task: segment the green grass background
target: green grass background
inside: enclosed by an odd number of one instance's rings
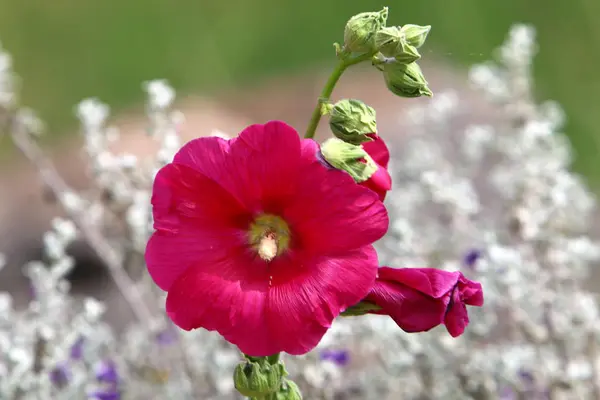
[[[278,1],[266,0],[0,0],[0,43],[14,56],[15,68],[22,79],[23,102],[38,111],[53,132],[68,132],[76,125],[72,107],[84,97],[97,96],[117,110],[138,105],[144,98],[140,83],[147,79],[166,78],[181,92],[211,93],[252,82],[271,75],[298,71],[332,58],[332,42],[341,40],[345,20],[355,13],[380,9],[384,4],[390,7],[390,24],[412,23],[433,25],[426,51],[467,66],[490,58],[492,50],[501,43],[513,22],[530,22],[537,28],[540,47],[535,69],[538,98],[559,100],[569,116],[568,131],[577,152],[576,169],[584,173],[594,182],[600,182],[600,170],[596,161],[599,148],[600,96],[600,0],[413,0],[409,1],[331,0]]]

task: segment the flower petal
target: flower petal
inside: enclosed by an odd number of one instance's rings
[[[277,341],[285,352],[295,355],[303,354],[313,349],[320,341],[334,320],[342,311],[355,304],[365,297],[374,283],[377,269],[377,254],[373,246],[365,246],[335,257],[319,257],[302,261],[302,256],[295,261],[301,264],[285,270],[273,267],[272,286],[269,292],[267,312],[271,327],[273,339]],[[304,268],[302,275],[298,275],[299,268]]]
[[[443,322],[446,309],[447,303],[439,299],[435,299],[400,283],[389,281],[383,281],[378,279],[366,299],[366,301],[376,304],[383,309],[376,314],[382,314],[389,315],[397,324],[402,329],[407,332],[420,332],[427,331],[439,325]]]
[[[371,157],[376,163],[385,169],[387,169],[389,163],[390,157],[389,149],[382,138],[376,134],[370,134],[369,137],[374,140],[362,144],[363,148]]]
[[[301,157],[304,162],[309,162],[319,161],[318,158],[320,148],[318,143],[312,139],[301,139]]]
[[[176,231],[181,224],[194,224],[197,228],[207,227],[211,229],[216,225],[221,226],[234,224],[239,218],[247,213],[240,203],[214,181],[185,165],[177,164],[168,164],[159,170],[154,182],[152,198],[154,225],[156,230]]]
[[[280,204],[295,194],[297,188],[295,181],[300,169],[301,151],[301,143],[297,132],[291,126],[279,121],[272,121],[264,125],[251,125],[243,131],[231,146],[230,166],[236,175],[237,186],[236,190],[250,208],[258,212],[277,212]]]
[[[215,137],[203,137],[188,142],[174,157],[174,163],[187,165],[218,183],[228,191],[241,203],[254,212],[270,211],[271,204],[275,209],[282,200],[294,194],[295,189],[294,180],[299,171],[301,148],[300,139],[295,129],[280,121],[271,121],[263,125],[259,124],[251,125],[242,131],[238,137],[228,140]]]
[[[268,356],[282,351],[292,354],[304,354],[316,346],[334,319],[341,311],[365,296],[375,279],[377,259],[376,253],[372,246],[367,246],[335,259],[319,258],[301,265],[295,264],[302,259],[277,259],[268,264],[241,252],[211,265],[201,263],[185,272],[173,285],[167,297],[167,313],[176,325],[188,331],[199,327],[217,331],[246,354],[253,356]],[[276,268],[280,273],[273,272],[272,281],[269,285],[269,272]]]
[[[228,257],[233,248],[241,246],[245,241],[244,232],[233,229],[200,230],[189,228],[183,228],[176,234],[158,231],[153,233],[146,247],[145,258],[149,274],[161,289],[169,291],[174,282],[186,271],[200,260],[217,263]]]
[[[184,165],[198,172],[202,175],[226,187],[231,186],[232,182],[227,183],[230,178],[226,168],[230,148],[235,139],[226,140],[219,137],[209,136],[211,137],[202,137],[194,139],[185,144],[174,156],[173,163]]]
[[[452,272],[431,268],[400,268],[380,267],[378,273],[379,280],[399,283],[419,291],[428,296],[435,298],[440,298],[449,293],[456,285],[461,275],[461,272]]]
[[[382,237],[387,231],[389,224],[388,212],[376,193],[355,183],[353,179],[345,172],[328,168],[317,162],[302,167],[302,173],[295,182],[299,190],[294,198],[290,199],[290,204],[283,210],[284,218],[290,223],[292,231],[296,236],[292,237],[293,245],[320,254],[330,254],[371,244]]]
[[[251,257],[246,253],[239,251],[231,253],[230,257],[211,263],[206,263],[201,260],[177,279],[169,291],[166,306],[167,313],[174,323],[184,330],[202,328],[212,331],[217,331],[232,343],[239,346],[240,350],[250,355],[259,356],[276,354],[277,344],[270,341],[265,311],[269,280],[266,263]]]
[[[448,331],[452,337],[457,337],[463,334],[466,327],[469,323],[469,318],[466,306],[461,300],[459,290],[455,290],[452,295],[452,299],[450,303],[444,319],[444,323]]]
[[[361,185],[370,189],[377,193],[379,197],[380,201],[384,201],[388,191],[391,190],[392,184],[391,176],[387,170],[383,167],[379,167],[375,173],[367,180],[361,183]]]
[[[484,303],[484,299],[482,286],[480,283],[469,280],[465,277],[461,277],[459,282],[459,286],[462,299],[463,302],[468,305],[481,307]]]
[[[168,290],[171,285],[182,273],[199,259],[218,260],[227,257],[229,248],[241,245],[245,239],[245,230],[248,225],[250,216],[233,197],[213,181],[187,166],[178,164],[168,164],[160,170],[155,179],[152,200],[155,232],[150,239],[146,247],[145,258],[149,272],[156,284],[164,290]]]
[[[484,300],[482,287],[480,283],[471,281],[460,274],[458,284],[452,294],[452,298],[447,310],[444,322],[449,333],[454,337],[461,336],[469,323],[469,317],[466,305],[477,306],[483,306]]]

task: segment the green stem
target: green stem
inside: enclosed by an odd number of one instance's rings
[[[307,138],[314,138],[318,124],[319,124],[322,114],[321,107],[323,102],[327,101],[330,97],[336,84],[347,67],[346,63],[344,61],[340,61],[330,76],[327,82],[322,91],[315,108],[313,111],[307,130],[304,137]]]
[[[353,58],[342,59],[338,64],[328,79],[322,91],[312,115],[306,132],[303,138],[314,138],[316,131],[322,115],[321,107],[323,103],[329,101],[332,93],[338,81],[347,68],[358,63],[371,59],[374,54],[372,53],[367,53]]]

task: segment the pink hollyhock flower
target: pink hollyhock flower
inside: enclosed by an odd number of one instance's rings
[[[392,188],[392,180],[387,168],[390,158],[390,153],[383,139],[374,133],[367,135],[373,140],[362,144],[363,148],[371,157],[374,160],[378,167],[377,171],[366,181],[360,184],[374,191],[378,194],[381,201],[385,199],[387,192]]]
[[[451,272],[430,268],[408,268],[398,269],[386,267],[380,267],[375,285],[365,300],[382,308],[371,313],[389,315],[405,332],[418,332],[427,331],[443,323],[452,336],[456,337],[462,334],[469,322],[466,305],[477,306],[482,306],[484,301],[481,284],[469,280],[463,276],[461,272]]]
[[[186,144],[175,156],[173,161],[158,172],[154,184],[152,200],[155,232],[149,240],[145,256],[149,273],[158,286],[168,292],[166,310],[173,323],[186,330],[201,328],[217,332],[249,356],[267,356],[283,351],[294,355],[306,353],[316,346],[334,319],[345,309],[367,295],[375,280],[377,272],[377,256],[372,244],[384,235],[389,225],[387,212],[375,193],[356,184],[347,173],[325,167],[317,160],[318,146],[314,140],[300,139],[294,129],[282,122],[273,121],[263,125],[252,125],[231,141],[215,137],[198,138]]]

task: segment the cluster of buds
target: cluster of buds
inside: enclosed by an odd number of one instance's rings
[[[408,24],[401,26],[386,26],[388,11],[387,6],[380,11],[361,13],[351,18],[345,26],[344,44],[339,53],[342,57],[352,53],[362,53],[371,54],[373,66],[383,73],[385,82],[389,90],[397,96],[410,98],[433,95],[417,62],[421,57],[418,49],[424,44],[431,27]]]
[[[239,363],[236,368],[234,374],[234,380],[235,388],[243,395],[255,400],[301,400],[302,398],[298,386],[293,382],[285,378],[288,374],[283,363],[278,356],[268,357],[255,357],[245,356],[245,361]]]
[[[418,49],[424,44],[431,27],[408,24],[401,26],[386,26],[388,15],[388,8],[384,7],[381,11],[360,13],[351,18],[345,26],[343,47],[336,43],[337,54],[342,63],[343,68],[361,61],[371,61],[373,66],[382,73],[387,87],[391,92],[400,97],[411,98],[433,95],[417,62],[421,56]],[[328,139],[321,147],[321,155],[323,160],[333,167],[348,172],[357,183],[364,185],[377,192],[382,200],[391,188],[391,179],[387,170],[389,154],[386,144],[377,136],[376,111],[371,107],[358,99],[344,99],[332,104],[328,98],[321,98],[320,114],[329,116],[329,126],[335,138]]]
[[[389,160],[389,152],[384,142],[377,136],[376,115],[375,110],[359,100],[353,99],[343,99],[334,104],[325,104],[322,108],[324,113],[329,115],[329,126],[335,137],[322,142],[320,155],[324,161],[333,167],[347,172],[356,182],[369,188],[379,194],[381,200],[385,199],[385,195],[391,188],[391,178],[387,170],[387,164]]]

